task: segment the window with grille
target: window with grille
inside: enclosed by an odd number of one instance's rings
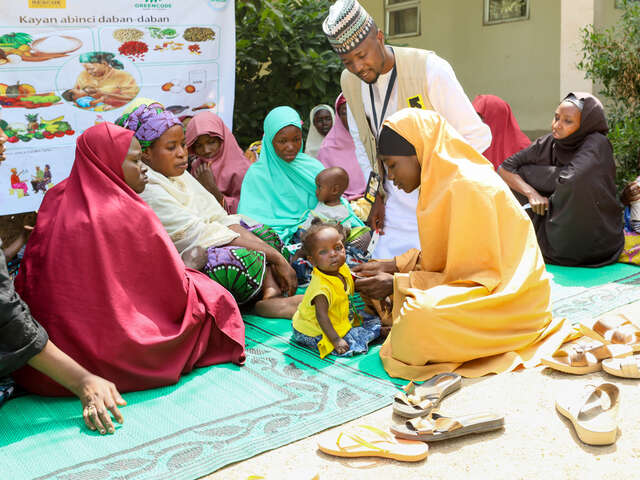
[[[529,17],[530,0],[484,0],[484,25],[523,20],[527,20]]]
[[[403,37],[416,36],[420,35],[420,1],[416,0],[385,0],[385,33],[387,37]]]

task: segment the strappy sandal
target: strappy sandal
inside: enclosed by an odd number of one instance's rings
[[[579,397],[571,396],[557,400],[556,405],[558,412],[570,420],[574,427],[578,438],[584,443],[591,445],[607,445],[615,443],[617,436],[617,417],[619,401],[619,388],[611,383],[603,383],[597,386],[589,385],[584,387],[584,391]]]
[[[490,412],[486,413],[473,414],[457,417],[446,417],[436,412],[432,412],[431,414],[425,417],[416,418],[408,420],[403,424],[399,424],[393,425],[390,429],[397,437],[410,440],[419,440],[424,442],[439,441],[475,433],[481,433],[496,430],[502,428],[504,424],[504,417]]]
[[[461,387],[461,375],[453,373],[442,373],[419,385],[415,385],[412,381],[403,388],[404,392],[397,393],[394,398],[393,408],[393,412],[405,418],[413,418],[428,415],[432,410],[438,406],[443,398]]]
[[[611,316],[589,321],[580,322],[579,327],[583,334],[600,341],[605,344],[613,344],[630,345],[634,352],[640,352],[640,328],[623,316]]]
[[[541,363],[546,366],[562,372],[579,375],[596,372],[602,369],[602,360],[614,357],[624,357],[632,354],[632,350],[629,346],[623,345],[607,345],[597,340],[587,337],[581,337],[563,345],[554,353],[552,357],[542,358]]]
[[[634,379],[640,379],[640,355],[634,355],[619,359],[619,358],[603,360],[602,365],[603,370],[612,375],[625,378]]]
[[[423,460],[428,454],[428,445],[418,441],[410,441],[397,439],[388,432],[369,425],[358,425],[348,430],[339,432],[335,431],[330,432],[320,437],[318,441],[318,448],[325,453],[340,457],[378,457],[394,459],[400,461],[413,462]]]

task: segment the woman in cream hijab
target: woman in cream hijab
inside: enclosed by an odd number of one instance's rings
[[[442,372],[456,371],[462,375],[472,377],[512,370],[520,365],[535,366],[542,355],[552,353],[563,340],[563,332],[553,335],[562,323],[553,321],[550,308],[550,282],[531,222],[491,164],[475,150],[437,112],[405,108],[386,119],[379,140],[379,152],[389,177],[397,187],[409,193],[419,188],[419,199],[416,213],[421,246],[391,260],[372,262],[352,269],[367,278],[356,280],[356,289],[372,298],[383,300],[392,295],[391,332],[380,352],[384,367],[391,376],[417,380],[424,380]]]
[[[310,113],[310,122],[308,135],[306,140],[304,153],[316,159],[321,146],[322,142],[333,126],[334,118],[334,112],[331,106],[325,104],[321,104],[314,107]]]

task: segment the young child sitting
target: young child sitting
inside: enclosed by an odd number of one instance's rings
[[[368,233],[369,229],[364,224],[353,212],[348,201],[342,196],[349,185],[349,177],[347,172],[343,168],[337,167],[331,167],[323,170],[316,176],[316,196],[318,200],[317,206],[311,211],[306,221],[301,227],[305,230],[309,228],[314,218],[320,218],[322,221],[336,223],[343,225],[351,230],[347,241],[350,242],[364,234]]]
[[[343,243],[344,233],[341,225],[329,224],[315,220],[303,237],[302,247],[314,267],[311,280],[302,301],[293,317],[293,340],[300,344],[319,351],[321,359],[330,353],[345,356],[367,352],[369,343],[380,336],[380,321],[378,317],[362,312],[356,312],[350,299],[354,292],[354,282],[346,260],[345,248]]]

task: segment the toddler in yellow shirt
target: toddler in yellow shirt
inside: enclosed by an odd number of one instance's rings
[[[354,281],[346,261],[346,255],[344,245],[344,231],[341,226],[315,221],[303,236],[302,247],[308,259],[314,266],[311,281],[299,306],[293,317],[293,341],[319,351],[322,358],[331,353],[344,356],[367,352],[369,343],[380,336],[380,321],[378,317],[362,312],[357,314],[350,301],[350,296],[354,294]]]

